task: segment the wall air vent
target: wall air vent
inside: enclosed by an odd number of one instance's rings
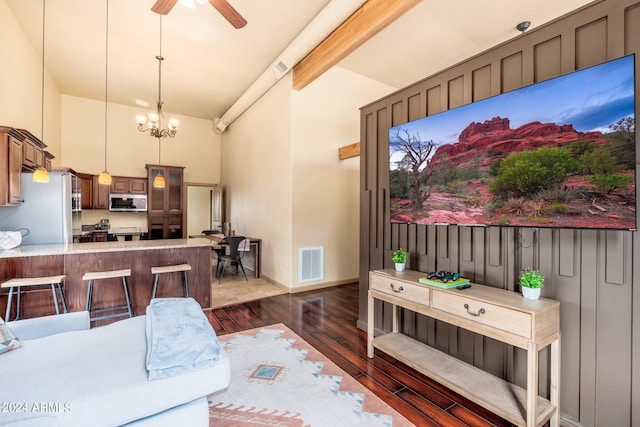
[[[314,247],[312,248],[300,248],[299,253],[299,283],[314,281],[318,281],[323,279],[323,247]]]
[[[288,72],[289,68],[283,61],[278,61],[278,62],[272,69],[273,72],[277,79],[279,79],[285,74]]]

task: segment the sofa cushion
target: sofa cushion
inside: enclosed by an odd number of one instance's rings
[[[0,318],[0,354],[5,353],[18,348],[22,346],[22,343],[20,339],[14,336],[12,332],[2,318]]]
[[[27,412],[3,414],[0,423],[41,416],[54,416],[57,422],[42,425],[90,426],[107,426],[122,425],[192,401],[228,386],[230,371],[228,358],[223,350],[220,360],[216,366],[178,376],[156,381],[148,381],[145,363],[146,353],[145,316],[139,316],[89,330],[68,332],[34,340],[24,340],[22,350],[3,355],[0,365],[0,395],[6,401],[25,402],[32,406],[39,402],[46,402],[49,406],[47,411],[37,412],[38,407],[29,406]]]

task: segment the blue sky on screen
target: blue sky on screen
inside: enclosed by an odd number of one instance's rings
[[[437,145],[457,142],[460,132],[472,122],[482,123],[495,117],[509,118],[511,128],[515,129],[527,123],[538,121],[542,123],[571,124],[578,131],[596,131],[609,132],[608,126],[625,117],[634,115],[634,56],[630,55],[622,58],[502,94],[395,127],[389,129],[389,135],[391,144],[397,129],[408,130],[411,136],[418,134],[423,141],[433,140]]]

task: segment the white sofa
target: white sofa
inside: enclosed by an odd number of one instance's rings
[[[209,426],[207,395],[227,387],[230,379],[229,360],[222,349],[217,365],[169,378],[149,381],[146,367],[147,343],[145,336],[145,316],[134,317],[105,326],[89,329],[89,316],[87,312],[77,312],[7,323],[15,336],[24,341],[22,347],[0,355],[0,417],[0,425],[9,424],[13,426],[178,426]]]

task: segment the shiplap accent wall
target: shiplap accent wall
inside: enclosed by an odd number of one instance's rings
[[[543,296],[561,301],[562,362],[561,367],[561,408],[563,425],[624,426],[640,425],[640,289],[637,282],[640,275],[640,232],[557,229],[452,227],[389,223],[389,187],[388,128],[475,101],[636,52],[636,99],[640,99],[640,2],[629,0],[606,0],[597,2],[414,84],[362,108],[361,113],[361,222],[359,327],[366,325],[368,270],[391,267],[392,252],[400,246],[409,250],[408,268],[426,272],[443,269],[457,271],[476,282],[516,291],[519,272],[526,267],[537,267],[547,276]],[[488,371],[522,385],[526,382],[525,370],[526,356],[523,352],[469,332],[407,311],[402,314],[401,330],[406,333]],[[382,314],[376,328],[389,330],[391,326],[390,306],[378,301],[375,308]],[[548,394],[548,353],[541,353],[541,394]],[[636,132],[636,171],[640,148]]]

